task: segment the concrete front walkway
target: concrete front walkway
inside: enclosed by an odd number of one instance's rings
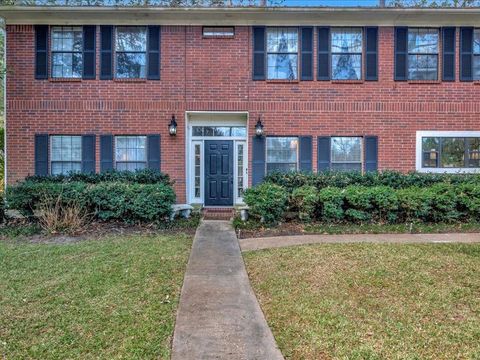
[[[480,233],[449,233],[447,234],[356,234],[334,235],[311,235],[285,236],[258,238],[241,239],[239,241],[242,251],[260,250],[262,249],[284,247],[298,245],[332,243],[426,243],[471,243],[480,242]]]
[[[173,340],[172,359],[177,360],[223,359],[268,360],[283,359],[250,285],[234,230],[229,221],[203,221],[197,230],[182,289]]]

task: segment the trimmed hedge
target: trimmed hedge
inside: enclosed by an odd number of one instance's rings
[[[289,196],[287,190],[278,185],[267,182],[247,191],[248,195],[244,198],[253,216],[264,218],[266,223],[273,223],[281,220],[287,210],[295,212],[300,220],[307,221],[313,220],[330,223],[395,223],[410,222],[449,223],[461,221],[480,221],[480,183],[471,182],[465,182],[459,185],[445,182],[440,182],[428,187],[411,187],[398,189],[388,186],[371,186],[355,185],[343,187],[326,187],[319,190],[311,185],[303,186],[293,190]],[[288,203],[284,203],[284,198],[288,198]]]
[[[370,187],[375,186],[387,186],[396,189],[415,187],[428,187],[440,183],[447,183],[455,185],[468,184],[480,184],[480,174],[436,174],[412,172],[406,174],[394,171],[384,171],[382,172],[368,172],[364,174],[357,172],[333,172],[311,173],[294,172],[286,173],[277,172],[267,175],[264,181],[276,184],[282,186],[290,193],[295,189],[304,186],[313,186],[319,189],[330,187],[344,188],[354,185]]]
[[[56,182],[34,181],[29,180],[14,186],[8,187],[6,195],[8,208],[19,210],[24,216],[32,216],[34,212],[42,204],[46,202],[53,202],[59,199],[64,205],[74,204],[79,206],[88,213],[101,220],[118,220],[128,222],[143,222],[162,221],[170,215],[171,207],[175,202],[176,198],[173,188],[170,184],[163,183],[147,184],[123,182],[101,182],[97,183],[73,182]]]

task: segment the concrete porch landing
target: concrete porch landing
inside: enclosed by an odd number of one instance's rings
[[[232,225],[226,221],[207,221],[202,222],[197,230],[182,289],[174,334],[172,354],[172,360],[226,359],[269,360],[283,359],[250,285],[237,240]]]

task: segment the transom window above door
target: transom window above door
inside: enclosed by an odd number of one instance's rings
[[[246,137],[247,133],[246,127],[242,126],[192,126],[192,136],[199,137]]]
[[[83,28],[80,26],[56,26],[51,28],[51,46],[52,68],[52,78],[81,78],[83,70]]]
[[[331,71],[333,80],[358,80],[362,79],[362,62],[363,40],[363,30],[360,28],[331,28],[331,61],[332,67]]]
[[[116,77],[125,79],[146,78],[147,54],[147,27],[143,26],[121,26],[116,28],[115,44],[116,56]]]
[[[273,28],[267,28],[266,46],[267,52],[267,78],[271,80],[294,80],[298,79],[298,59],[299,43],[298,28]]]

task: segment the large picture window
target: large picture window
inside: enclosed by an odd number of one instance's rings
[[[298,79],[298,29],[294,28],[267,28],[267,59],[268,79],[294,80]]]
[[[480,29],[476,29],[474,30],[473,39],[473,76],[474,80],[480,80]]]
[[[268,137],[266,140],[266,151],[267,173],[275,171],[286,172],[298,170],[298,138],[294,137]]]
[[[75,27],[69,26],[56,26],[51,28],[51,47],[52,69],[52,78],[81,78],[83,70],[83,29],[80,25]]]
[[[146,72],[147,58],[146,54],[147,48],[147,27],[139,26],[122,26],[116,28],[116,77],[119,78],[133,79],[138,78],[146,78]]]
[[[438,76],[438,64],[439,42],[439,33],[438,29],[418,28],[408,28],[408,80],[437,80]]]
[[[362,137],[331,137],[331,169],[335,171],[362,171]]]
[[[446,169],[453,168],[480,168],[480,137],[422,137],[422,168],[442,168]]]
[[[363,39],[363,33],[361,28],[332,28],[331,33],[332,79],[337,80],[360,80],[362,77],[362,61]]]
[[[120,171],[132,171],[145,169],[147,165],[147,153],[146,146],[147,140],[146,136],[117,136],[115,139],[115,155],[116,169]]]
[[[71,172],[81,172],[82,156],[82,136],[50,136],[50,171],[51,175],[68,174]]]

